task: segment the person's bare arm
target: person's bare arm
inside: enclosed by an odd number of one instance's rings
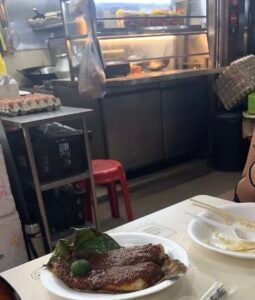
[[[244,169],[242,173],[242,177],[236,186],[235,197],[237,199],[241,202],[255,202],[255,149],[255,130],[254,130],[251,142]]]

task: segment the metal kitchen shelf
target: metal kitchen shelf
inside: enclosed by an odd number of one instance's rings
[[[74,41],[88,38],[88,37],[87,33],[85,36],[85,34],[83,35],[74,35],[72,36],[68,35],[67,34],[66,39],[70,41]]]
[[[63,29],[63,22],[59,22],[59,23],[48,24],[35,26],[30,26],[34,32],[43,31],[55,30],[59,29]]]
[[[197,19],[197,18],[201,19],[203,18],[207,18],[207,17],[203,15],[201,16],[183,16],[177,15],[175,16],[138,16],[130,17],[132,16],[126,17],[114,17],[100,18],[96,18],[96,21],[120,20],[124,20],[143,19]]]
[[[98,38],[100,39],[105,38],[107,39],[125,37],[123,38],[134,37],[134,35],[141,37],[146,36],[154,36],[157,34],[161,34],[159,35],[165,34],[170,35],[168,34],[175,35],[192,34],[207,33],[207,30],[200,25],[192,25],[188,26],[182,25],[178,25],[180,26],[155,26],[151,27],[129,28],[110,28],[98,30]]]
[[[91,112],[91,109],[75,108],[62,106],[58,110],[47,112],[35,113],[30,115],[26,115],[14,117],[7,117],[1,116],[2,122],[12,128],[21,128],[23,131],[29,162],[31,169],[35,191],[36,192],[37,200],[41,217],[48,246],[51,251],[52,249],[52,239],[48,224],[42,193],[44,191],[83,179],[90,178],[93,205],[96,227],[99,228],[99,222],[97,210],[97,203],[94,185],[93,173],[89,148],[89,142],[85,118],[85,115]],[[30,135],[29,128],[56,121],[74,120],[79,118],[82,122],[85,148],[84,159],[87,159],[88,163],[88,171],[84,169],[84,173],[48,183],[41,184],[39,178]]]
[[[85,173],[73,176],[59,180],[48,183],[41,184],[41,189],[42,191],[46,191],[52,189],[62,186],[66,184],[72,183],[77,181],[84,180],[90,177],[89,173],[87,172]]]
[[[183,58],[188,57],[185,55],[176,55],[172,56],[163,56],[159,57],[141,58],[126,60],[121,60],[115,63],[118,64],[127,63],[134,62],[132,63],[138,62],[136,63],[143,62],[154,60],[174,59],[179,58]],[[207,52],[199,52],[197,53],[187,55],[190,57],[195,56],[201,56],[208,55],[211,53]],[[106,60],[106,64],[107,66],[107,62]],[[115,65],[113,64],[111,63],[111,65]]]
[[[61,119],[62,121],[71,120],[69,119],[79,118],[85,114],[90,113],[93,111],[90,109],[86,109],[70,107],[61,106],[59,109],[51,111],[34,113],[20,116],[12,117],[1,116],[1,120],[5,123],[16,126],[19,128],[27,128],[37,126],[43,123],[50,122],[54,122]]]
[[[107,36],[103,37],[99,35],[98,38],[99,40],[116,39],[122,39],[135,38],[139,37],[140,38],[152,37],[163,36],[167,36],[171,35],[176,36],[183,35],[187,36],[190,35],[207,34],[207,30],[200,30],[202,31],[184,32],[170,32],[163,32],[143,34],[131,34],[111,36]]]
[[[87,179],[90,177],[88,172],[86,172],[81,174],[80,174],[63,178],[59,180],[48,182],[40,184],[41,191],[45,191],[60,187],[61,186],[72,183],[78,181]],[[33,188],[34,186],[34,184],[32,180],[28,178],[22,178],[21,181],[22,182],[27,185]]]
[[[124,38],[142,37],[155,36],[163,36],[171,34],[172,35],[188,35],[207,34],[207,29],[202,28],[200,25],[195,25],[189,26],[181,25],[179,26],[155,26],[151,27],[131,28],[110,28],[98,30],[98,34],[97,35],[99,40],[109,39]],[[88,38],[88,35],[72,35],[74,36],[66,35],[66,39],[70,41],[75,41],[84,39]]]

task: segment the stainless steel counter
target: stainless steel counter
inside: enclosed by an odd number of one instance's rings
[[[154,72],[146,73],[139,75],[131,75],[124,77],[117,78],[107,79],[107,86],[109,87],[120,86],[125,86],[143,84],[173,80],[178,79],[182,79],[201,76],[205,75],[206,76],[220,73],[223,69],[197,69],[195,70],[177,70],[158,72]]]
[[[197,70],[185,70],[165,72],[154,72],[140,75],[109,79],[107,81],[107,93],[105,97],[91,101],[88,97],[79,94],[78,87],[78,82],[67,79],[54,81],[53,85],[56,96],[60,98],[64,105],[82,107],[93,109],[93,115],[87,118],[89,128],[92,132],[91,146],[93,158],[113,158],[122,162],[126,170],[134,170],[158,162],[167,161],[182,155],[207,151],[210,116],[210,112],[214,111],[211,106],[213,101],[212,81],[224,69],[199,69]]]
[[[107,88],[119,87],[123,87],[139,85],[144,84],[156,83],[173,80],[190,78],[194,77],[214,75],[222,72],[223,68],[216,68],[212,69],[207,69],[185,70],[176,70],[160,72],[155,72],[145,73],[138,75],[129,75],[129,76],[107,79]],[[69,78],[64,79],[60,79],[52,81],[54,85],[62,85],[64,84],[68,86],[77,86],[78,81],[73,81]]]

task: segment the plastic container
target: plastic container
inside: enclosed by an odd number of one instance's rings
[[[29,250],[31,253],[33,258],[37,258],[42,256],[46,254],[43,238],[40,227],[41,226],[37,223],[33,224],[25,225],[25,230],[26,236],[28,240],[28,246]]]
[[[253,114],[254,116],[255,112],[255,92],[254,92],[250,94],[249,93],[248,100],[248,112],[249,114]]]
[[[221,171],[226,171],[230,172],[235,171],[242,171],[245,163],[248,150],[248,142],[242,138],[242,113],[222,113],[217,115],[214,122],[213,135],[212,163],[214,168]]]
[[[244,140],[245,139],[250,139],[252,136],[255,129],[255,114],[250,114],[247,112],[243,112],[242,132]]]

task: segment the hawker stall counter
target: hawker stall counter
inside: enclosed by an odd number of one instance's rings
[[[53,84],[55,96],[59,97],[64,105],[89,108],[93,109],[93,114],[87,118],[88,126],[92,136],[91,145],[93,158],[112,158],[120,160],[127,170],[132,170],[160,162],[169,160],[184,155],[204,151],[208,144],[208,137],[210,113],[213,101],[212,81],[223,69],[200,69],[196,70],[189,70],[154,72],[117,78],[107,79],[107,92],[105,98],[94,100],[89,99],[79,94],[77,81],[71,81],[70,79],[54,80]]]

